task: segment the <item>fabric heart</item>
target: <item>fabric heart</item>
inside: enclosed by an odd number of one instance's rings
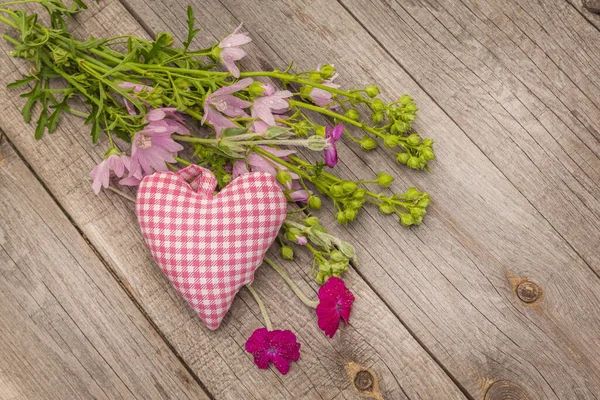
[[[173,285],[195,311],[209,329],[216,329],[229,309],[235,296],[242,286],[252,282],[256,268],[261,264],[267,250],[273,242],[286,216],[286,199],[273,177],[265,173],[251,173],[240,176],[213,197],[217,182],[211,171],[192,164],[178,172],[158,172],[143,179],[137,192],[136,211],[141,230],[155,260]]]

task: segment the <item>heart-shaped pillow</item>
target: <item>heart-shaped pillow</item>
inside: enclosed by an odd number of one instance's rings
[[[143,179],[137,192],[136,211],[141,230],[154,259],[174,286],[196,312],[209,329],[216,329],[229,309],[235,296],[242,286],[252,282],[256,268],[261,264],[267,250],[273,242],[286,216],[286,199],[274,178],[267,173],[249,173],[238,177],[213,197],[217,182],[212,172],[196,165],[192,165],[177,172],[158,172]]]

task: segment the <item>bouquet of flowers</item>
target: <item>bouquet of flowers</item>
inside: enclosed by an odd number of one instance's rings
[[[313,257],[311,273],[320,287],[317,302],[304,295],[279,264],[264,256],[264,264],[274,268],[306,306],[315,308],[319,327],[328,337],[333,337],[342,321],[348,323],[354,297],[341,278],[356,259],[354,246],[328,232],[311,210],[320,209],[323,200],[333,202],[336,222],[344,225],[354,221],[363,207],[377,207],[382,214],[394,215],[403,226],[420,225],[430,202],[429,195],[411,186],[405,193],[385,194],[376,188],[388,188],[395,178],[383,171],[370,180],[353,181],[340,178],[333,171],[338,161],[336,144],[343,136],[366,152],[381,146],[387,148],[399,164],[418,170],[428,169],[428,162],[434,159],[433,139],[423,139],[410,128],[418,110],[413,99],[405,94],[389,104],[379,97],[379,88],[373,84],[347,91],[335,82],[337,74],[333,65],[323,64],[312,70],[296,72],[293,63],[283,70],[263,71],[241,71],[236,62],[247,56],[242,46],[252,41],[241,25],[221,41],[208,48],[193,51],[190,46],[197,32],[193,10],[187,7],[188,36],[182,46],[175,46],[171,34],[160,32],[152,42],[131,35],[79,41],[68,33],[66,20],[87,7],[81,0],[68,7],[60,0],[20,0],[0,4],[0,22],[16,30],[16,35],[3,35],[14,47],[13,56],[27,60],[32,64],[30,74],[10,84],[10,88],[29,87],[21,96],[27,99],[22,111],[24,121],[31,122],[33,105],[40,105],[34,134],[37,139],[55,131],[63,112],[82,117],[89,126],[93,144],[106,135],[108,147],[104,159],[90,173],[92,190],[97,194],[103,187],[135,201],[116,185],[138,186],[145,177],[161,171],[177,171],[192,164],[211,170],[217,180],[217,192],[239,177],[254,171],[272,175],[288,202],[287,215],[274,242],[283,259],[292,260],[296,251],[308,251]],[[246,285],[262,311],[266,328],[257,329],[247,341],[246,348],[259,368],[267,368],[271,361],[281,373],[287,373],[291,362],[299,358],[300,345],[291,330],[273,330],[266,310],[254,288]],[[24,3],[39,3],[50,14],[49,27],[39,23],[37,14],[5,7]],[[316,124],[311,117],[318,114],[328,117],[330,125]],[[311,152],[321,153],[317,162],[311,162],[306,156]]]

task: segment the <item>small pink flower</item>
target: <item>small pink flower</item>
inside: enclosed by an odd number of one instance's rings
[[[336,125],[334,128],[326,127],[325,135],[328,145],[324,150],[324,156],[326,165],[330,168],[334,168],[338,161],[337,151],[335,143],[340,139],[344,129],[342,125]]]
[[[254,331],[247,341],[245,347],[247,352],[254,356],[254,363],[261,369],[267,369],[271,361],[279,371],[285,375],[289,370],[291,362],[299,360],[300,354],[300,350],[301,344],[297,342],[296,336],[290,330],[276,330],[270,331],[265,328],[259,328]]]
[[[355,297],[345,285],[344,281],[336,277],[330,277],[324,285],[319,289],[318,296],[320,301],[316,309],[319,328],[324,331],[325,335],[332,338],[339,328],[340,318],[347,324],[348,324],[350,314]]]
[[[235,117],[246,117],[249,115],[242,109],[250,107],[253,103],[240,99],[232,94],[249,86],[254,81],[250,78],[245,78],[229,86],[225,86],[206,96],[204,103],[204,115],[201,121],[201,125],[207,122],[213,125],[216,132],[217,137],[220,137],[222,129],[230,127],[238,126],[224,116]]]
[[[232,170],[232,179],[234,179],[244,174],[249,173],[245,160],[238,160],[234,162]]]
[[[329,108],[334,109],[339,107],[339,105],[335,104],[330,105],[332,103],[332,93],[322,89],[318,88],[314,88],[310,91],[309,96],[313,103],[320,107],[324,107],[329,106]],[[337,78],[338,74],[337,73],[329,79],[321,83],[322,85],[337,89],[341,86],[332,82]],[[321,66],[317,66],[317,71],[320,71]]]
[[[117,177],[122,177],[127,169],[128,170],[130,166],[130,160],[128,156],[120,154],[112,154],[93,168],[89,175],[92,180],[92,187],[95,194],[99,193],[101,187],[107,188],[109,184],[110,174],[112,170]]]
[[[268,125],[271,126],[275,125],[275,119],[273,112],[279,113],[290,107],[286,99],[294,95],[288,90],[274,92],[273,94],[256,98],[254,102],[253,110],[253,116],[258,117]]]
[[[151,87],[146,85],[129,82],[120,82],[118,86],[125,89],[133,89],[133,93],[136,94],[144,91],[150,92],[154,89]],[[134,108],[129,101],[125,97],[124,103],[129,114],[131,115],[135,115],[137,114]]]
[[[305,203],[307,202],[310,195],[306,190],[302,189],[303,190],[296,190],[289,193],[288,194],[292,201]]]
[[[304,236],[296,236],[296,240],[297,244],[305,246],[308,242],[307,238]]]
[[[240,71],[234,61],[238,61],[247,55],[247,53],[239,47],[252,41],[249,37],[247,32],[238,33],[242,27],[241,23],[234,31],[234,32],[221,41],[218,46],[221,50],[219,56],[223,64],[232,75],[237,78],[240,76]]]
[[[247,156],[247,162],[252,172],[265,172],[275,177],[277,176],[278,169],[280,169],[288,171],[293,180],[300,178],[296,173],[290,171],[284,166],[253,152]],[[295,153],[295,150],[289,150],[277,149],[267,146],[258,146],[262,149],[271,153],[272,154],[285,160],[287,156]]]

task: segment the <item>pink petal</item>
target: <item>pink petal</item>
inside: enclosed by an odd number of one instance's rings
[[[219,96],[234,93],[243,89],[249,86],[253,82],[253,78],[245,78],[236,82],[231,85],[222,87],[214,92],[211,96]]]

